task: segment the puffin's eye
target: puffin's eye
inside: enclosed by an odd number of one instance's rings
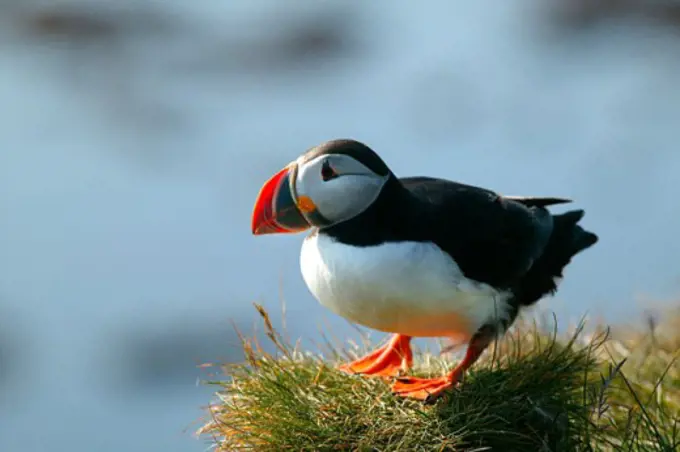
[[[323,181],[328,181],[337,177],[338,177],[338,175],[335,170],[331,167],[329,162],[328,161],[324,161],[324,162],[321,169],[321,176]]]

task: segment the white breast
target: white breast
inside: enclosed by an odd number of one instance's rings
[[[457,264],[434,243],[410,242],[387,243],[370,247],[356,247],[340,243],[323,234],[314,234],[304,241],[301,252],[301,271],[307,286],[320,303],[337,314],[355,323],[381,331],[423,337],[444,337],[469,338],[481,325],[494,320],[507,317],[507,303],[510,293],[496,291],[491,286],[466,279]]]

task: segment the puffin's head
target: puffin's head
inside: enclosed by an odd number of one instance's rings
[[[270,178],[262,187],[256,201],[252,218],[252,232],[256,235],[301,232],[311,227],[326,228],[345,221],[357,216],[368,208],[377,198],[391,175],[389,168],[368,146],[353,140],[333,140],[313,148]]]

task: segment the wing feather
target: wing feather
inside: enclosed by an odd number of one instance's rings
[[[403,185],[419,200],[418,204],[424,206],[418,217],[422,237],[432,241],[453,258],[467,277],[498,287],[511,287],[516,284],[543,252],[553,230],[553,218],[545,206],[569,202],[565,199],[537,197],[504,197],[490,190],[447,180],[425,177],[400,178]]]

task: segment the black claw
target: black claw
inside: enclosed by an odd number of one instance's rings
[[[424,404],[427,405],[432,405],[439,399],[441,395],[431,394],[424,400]]]
[[[424,400],[424,404],[429,405],[431,405],[435,403],[440,399],[451,394],[453,388],[450,388],[450,389],[434,393],[429,394],[427,398]]]

